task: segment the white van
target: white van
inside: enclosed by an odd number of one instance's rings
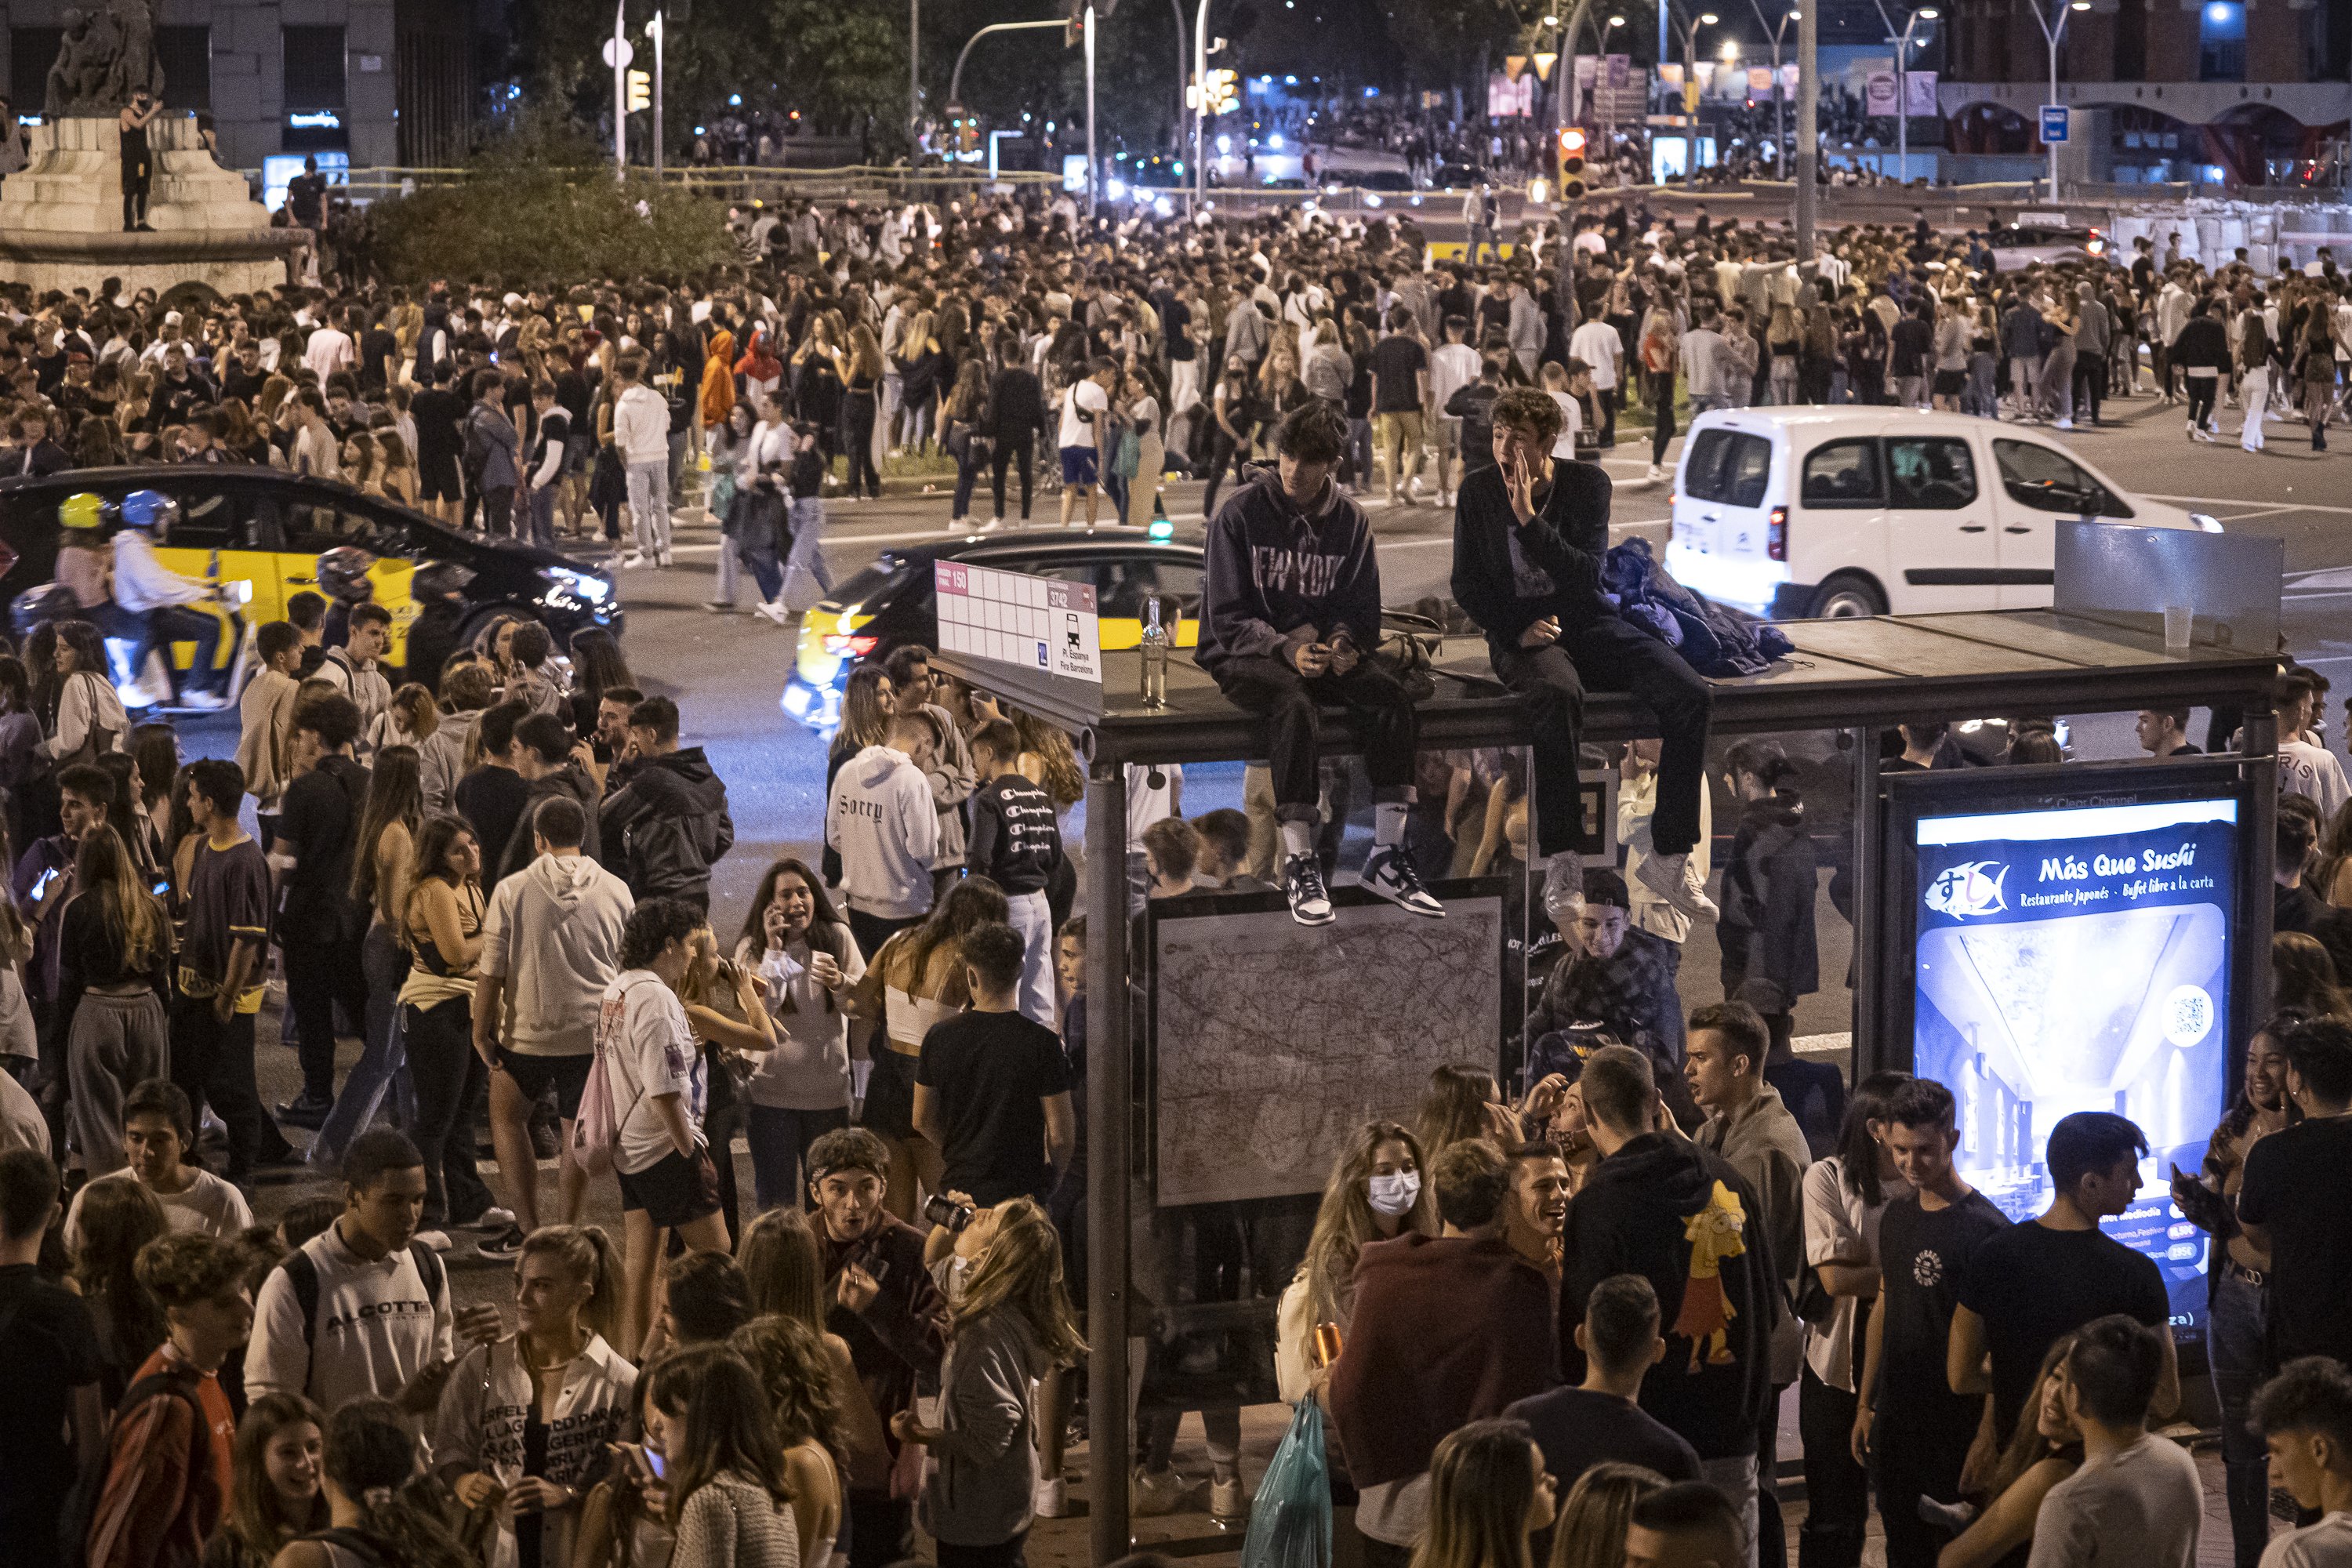
[[[2042,607],[2051,604],[2057,522],[2112,519],[2147,527],[2221,531],[2215,518],[2137,498],[2042,431],[1970,416],[1883,406],[1813,405],[1709,411],[1695,418],[1675,473],[1666,568],[1696,593],[1773,619]]]

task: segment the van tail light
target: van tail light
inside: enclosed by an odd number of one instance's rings
[[[1767,534],[1767,558],[1776,562],[1785,562],[1788,558],[1788,510],[1784,507],[1774,507],[1769,513]]]

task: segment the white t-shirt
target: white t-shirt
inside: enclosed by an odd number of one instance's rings
[[[2280,786],[2284,792],[2305,795],[2320,807],[2324,819],[2331,820],[2352,795],[2339,760],[2331,752],[2304,739],[2283,741],[2277,747]]]
[[[1576,455],[1576,439],[1580,427],[1581,413],[1580,402],[1573,395],[1560,391],[1552,391],[1549,395],[1562,410],[1564,422],[1551,453],[1554,458],[1573,459]]]
[[[1570,339],[1570,351],[1571,357],[1581,360],[1591,368],[1593,388],[1602,391],[1612,389],[1617,384],[1619,364],[1622,356],[1622,340],[1615,328],[1601,321],[1591,321],[1578,327]]]
[[[1879,1225],[1886,1204],[1911,1192],[1910,1185],[1900,1178],[1881,1178],[1879,1205],[1866,1205],[1843,1180],[1843,1156],[1831,1155],[1808,1167],[1801,1181],[1806,1262],[1816,1267],[1830,1261],[1877,1258]],[[1863,1348],[1855,1342],[1860,1304],[1855,1298],[1839,1298],[1833,1320],[1826,1329],[1807,1323],[1805,1356],[1816,1377],[1829,1387],[1852,1393]]]
[[[640,1174],[677,1152],[667,1125],[652,1102],[656,1095],[677,1094],[694,1138],[699,1142],[707,1090],[701,1058],[682,1005],[667,984],[650,970],[625,970],[606,987],[594,1037],[596,1053],[604,1061],[619,1129],[614,1167],[624,1174]]]
[[[155,1194],[173,1233],[197,1233],[217,1237],[232,1236],[256,1223],[248,1203],[235,1184],[207,1171],[195,1170],[190,1185],[176,1194]],[[79,1247],[80,1237],[79,1221],[84,1199],[90,1188],[103,1182],[136,1180],[128,1167],[92,1179],[76,1193],[66,1219],[65,1238],[68,1250]]]
[[[322,382],[339,370],[357,365],[356,347],[351,335],[331,325],[314,330],[306,343],[304,358],[306,365],[317,373]]]
[[[2340,1510],[2327,1514],[2315,1524],[2272,1538],[2263,1551],[2258,1568],[2346,1568],[2352,1563],[2352,1513]]]
[[[1432,350],[1430,357],[1429,387],[1432,405],[1441,417],[1447,417],[1443,412],[1454,393],[1478,379],[1481,362],[1477,351],[1465,344],[1449,343]]]
[[[1090,379],[1081,379],[1066,391],[1062,399],[1057,443],[1060,447],[1093,447],[1096,444],[1096,427],[1090,421],[1078,417],[1081,409],[1097,418],[1109,408],[1108,396],[1099,384]]]

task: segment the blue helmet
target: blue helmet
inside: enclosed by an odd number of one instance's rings
[[[178,519],[180,509],[177,502],[154,490],[142,489],[127,494],[120,503],[120,515],[123,525],[144,531],[166,527]]]

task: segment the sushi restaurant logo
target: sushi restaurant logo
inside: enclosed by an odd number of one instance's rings
[[[1980,861],[1949,867],[1937,875],[1925,892],[1928,910],[1958,919],[1979,918],[2007,911],[2003,886],[2009,868],[2002,862]]]

